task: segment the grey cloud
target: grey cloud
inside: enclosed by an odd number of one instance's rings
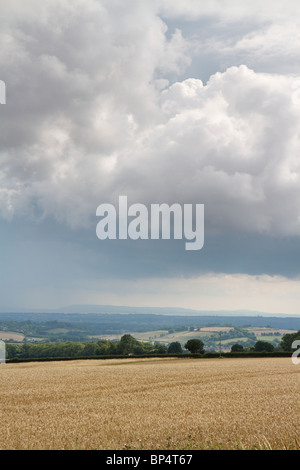
[[[276,21],[297,16],[300,9],[297,0],[278,0],[275,2],[271,0],[265,0],[263,3],[259,0],[254,0],[250,3],[242,2],[238,0],[212,0],[208,2],[200,2],[193,0],[188,0],[184,1],[179,0],[175,1],[171,0],[157,0],[159,11],[167,17],[188,20],[197,20],[204,17],[218,19],[221,25],[222,22],[231,23],[238,21]]]
[[[297,135],[299,112],[292,100],[292,77],[275,74],[263,74],[250,70],[247,66],[233,67],[213,75],[205,85],[198,79],[188,79],[168,85],[165,77],[171,72],[180,75],[190,62],[189,42],[177,29],[167,40],[167,26],[158,13],[163,11],[171,17],[167,1],[161,4],[135,1],[126,6],[120,2],[46,1],[42,4],[31,1],[26,7],[19,1],[15,0],[5,6],[7,19],[0,37],[4,46],[0,58],[8,88],[8,104],[1,111],[0,151],[1,171],[0,203],[2,216],[11,217],[27,211],[35,216],[53,217],[72,226],[85,226],[93,220],[96,208],[101,202],[116,201],[119,194],[127,194],[135,202],[197,202],[206,204],[207,230],[220,232],[229,228],[254,233],[299,234],[299,142]],[[220,3],[198,8],[198,16],[220,15]],[[195,8],[194,2],[176,2],[175,7],[182,16]],[[243,47],[251,51],[254,39],[246,29]],[[237,18],[242,13],[235,2],[227,2]],[[251,17],[259,23],[262,18],[254,4]]]
[[[162,107],[166,122],[152,130],[148,148],[139,148],[131,163],[135,177],[139,183],[137,192],[149,201],[159,197],[168,201],[204,202],[209,216],[209,228],[220,230],[230,227],[235,230],[263,233],[299,234],[299,171],[297,133],[299,122],[299,114],[291,99],[291,81],[288,77],[257,74],[244,66],[239,68],[232,68],[223,74],[215,74],[205,87],[200,80],[188,80],[175,84],[162,93]]]
[[[176,291],[176,283],[188,279],[200,300],[206,297],[205,281],[200,291],[193,279],[215,273],[243,274],[255,277],[265,273],[295,278],[299,273],[300,196],[299,135],[299,104],[295,98],[295,74],[299,65],[298,52],[298,2],[291,0],[242,2],[233,0],[216,0],[208,2],[157,0],[42,0],[9,0],[1,4],[0,60],[1,76],[7,86],[7,104],[0,107],[0,234],[2,247],[1,298],[3,303],[12,304],[17,300],[20,306],[46,303],[52,306],[84,301],[89,304],[92,292],[97,302],[105,292],[117,294],[112,301],[118,301],[117,291],[138,293],[143,303],[153,300],[145,297],[149,280],[154,298],[170,288],[162,279],[171,279],[173,301],[189,302],[189,289],[183,298]],[[117,203],[119,195],[128,195],[128,203],[205,203],[205,244],[202,251],[191,253],[184,251],[184,241],[99,241],[96,236],[96,207],[105,202]],[[210,285],[212,300],[219,295],[219,283]],[[274,306],[284,291],[279,289],[274,300],[274,290],[269,294]],[[297,292],[298,283],[290,292]]]

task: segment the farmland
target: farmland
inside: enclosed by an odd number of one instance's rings
[[[0,331],[0,340],[9,341],[19,342],[23,342],[25,337],[24,336],[23,334],[17,332],[11,331]]]
[[[218,350],[220,339],[222,339],[222,351],[226,352],[230,351],[232,344],[237,343],[246,346],[252,346],[259,338],[278,346],[284,334],[294,333],[294,330],[285,330],[266,328],[257,329],[253,328],[239,329],[232,327],[204,327],[202,328],[188,328],[185,330],[181,329],[178,331],[170,329],[145,331],[146,332],[130,332],[131,335],[139,341],[144,342],[159,343],[167,346],[171,343],[177,341],[184,345],[189,339],[196,338],[203,340],[207,350]],[[24,334],[14,331],[0,331],[0,340],[4,340],[13,343],[23,343],[25,338]],[[88,341],[95,341],[104,339],[111,341],[119,341],[123,334],[99,334],[97,335],[89,335],[84,338]],[[49,337],[55,342],[61,337],[67,337],[71,330],[64,328],[48,329],[46,331]],[[32,343],[38,343],[45,342],[47,335],[43,338],[31,336],[26,340]],[[78,339],[75,335],[75,340]]]
[[[196,328],[190,327],[185,330],[181,329],[177,331],[175,329],[139,332],[134,332],[130,333],[139,341],[147,341],[158,342],[167,345],[172,342],[178,341],[183,345],[190,339],[197,338],[204,342],[206,350],[218,350],[220,339],[222,340],[222,351],[227,352],[231,350],[231,345],[238,342],[245,346],[253,346],[258,339],[262,339],[275,345],[279,345],[280,341],[284,334],[289,333],[294,333],[294,330],[285,330],[266,328],[255,329],[255,328],[243,328],[215,326],[217,327],[200,327]],[[106,339],[113,339],[109,336],[106,336]]]
[[[274,347],[278,346],[284,334],[297,331],[300,327],[300,318],[242,317],[227,317],[223,316],[215,317],[187,317],[156,315],[123,314],[118,315],[114,314],[109,315],[99,314],[90,315],[86,314],[52,314],[53,318],[46,314],[0,314],[0,339],[12,343],[84,342],[104,339],[112,341],[118,340],[127,332],[139,341],[167,346],[173,342],[179,342],[183,347],[189,339],[198,338],[203,342],[206,351],[219,351],[221,339],[223,352],[230,351],[232,345],[238,342],[245,348],[253,347],[258,338],[271,343]]]
[[[1,420],[0,449],[115,449],[281,449],[299,449],[300,424],[297,415],[299,408],[298,398],[300,381],[299,366],[294,365],[290,358],[195,359],[129,359],[94,360],[42,363],[7,364],[0,366]]]

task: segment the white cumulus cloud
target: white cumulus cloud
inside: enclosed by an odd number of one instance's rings
[[[206,203],[207,229],[218,231],[233,229],[251,232],[294,235],[300,233],[299,107],[293,100],[293,76],[276,73],[261,73],[246,65],[228,66],[226,70],[213,74],[206,84],[196,77],[169,82],[169,74],[180,75],[192,62],[194,51],[178,27],[172,34],[159,14],[187,17],[196,9],[197,17],[221,14],[220,2],[215,1],[200,8],[198,2],[176,2],[171,15],[169,2],[133,2],[82,0],[46,0],[42,2],[13,0],[4,6],[0,61],[7,87],[7,105],[1,108],[0,147],[0,212],[3,217],[11,217],[28,212],[38,217],[49,216],[76,227],[86,223],[93,218],[98,204],[115,200],[122,194],[126,194],[135,202],[191,202]],[[232,51],[243,51],[245,58],[258,48],[265,56],[279,44],[286,44],[286,34],[272,43],[277,29],[269,27],[252,36],[247,29],[242,39],[234,43]],[[227,3],[236,18],[243,16],[237,2]],[[264,6],[261,13],[254,4],[251,11],[258,23],[266,13]],[[271,16],[277,18],[281,8],[276,8]],[[228,44],[223,51],[228,58]]]

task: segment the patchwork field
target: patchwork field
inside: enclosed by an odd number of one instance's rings
[[[241,336],[237,338],[234,334],[230,339],[224,339],[224,334],[234,331],[234,327],[225,327],[217,326],[215,327],[203,327],[192,330],[167,332],[169,330],[161,330],[141,332],[131,332],[131,335],[135,337],[138,341],[156,341],[160,343],[168,345],[169,343],[177,341],[183,345],[190,339],[197,338],[204,341],[205,349],[210,350],[209,342],[211,342],[210,346],[212,346],[215,350],[219,350],[219,338],[218,334],[221,333],[222,343],[222,349],[229,352],[231,348],[226,346],[238,342],[243,345],[245,342],[249,341],[249,337],[243,335],[241,330]],[[254,333],[253,343],[258,340],[261,340],[271,342],[275,340],[279,343],[283,335],[287,333],[294,333],[296,330],[271,329],[273,328],[245,328],[244,332]],[[105,339],[116,339],[110,336],[106,336]],[[214,336],[215,340],[212,340],[212,336]],[[121,338],[120,334],[117,339]]]
[[[20,333],[7,331],[0,331],[0,340],[12,340],[18,342],[22,342],[24,339],[24,335]]]
[[[300,367],[293,364],[290,358],[260,358],[224,359],[154,359],[94,360],[62,362],[11,364],[0,365],[1,420],[0,449],[104,449],[108,450],[131,449],[173,450],[202,449],[300,449],[299,391],[300,381]]]

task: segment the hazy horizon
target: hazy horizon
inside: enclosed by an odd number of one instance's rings
[[[300,315],[294,314],[287,314],[283,312],[266,312],[251,310],[198,310],[185,308],[167,307],[151,307],[120,305],[91,305],[79,304],[59,307],[54,309],[41,308],[37,309],[31,309],[15,310],[3,307],[0,309],[0,314],[52,314],[77,314],[81,315],[90,314],[108,314],[106,315],[122,314],[126,315],[143,314],[148,315],[148,314],[168,316],[197,316],[214,317],[219,316],[234,317],[238,316],[243,317],[293,317],[298,318]]]

